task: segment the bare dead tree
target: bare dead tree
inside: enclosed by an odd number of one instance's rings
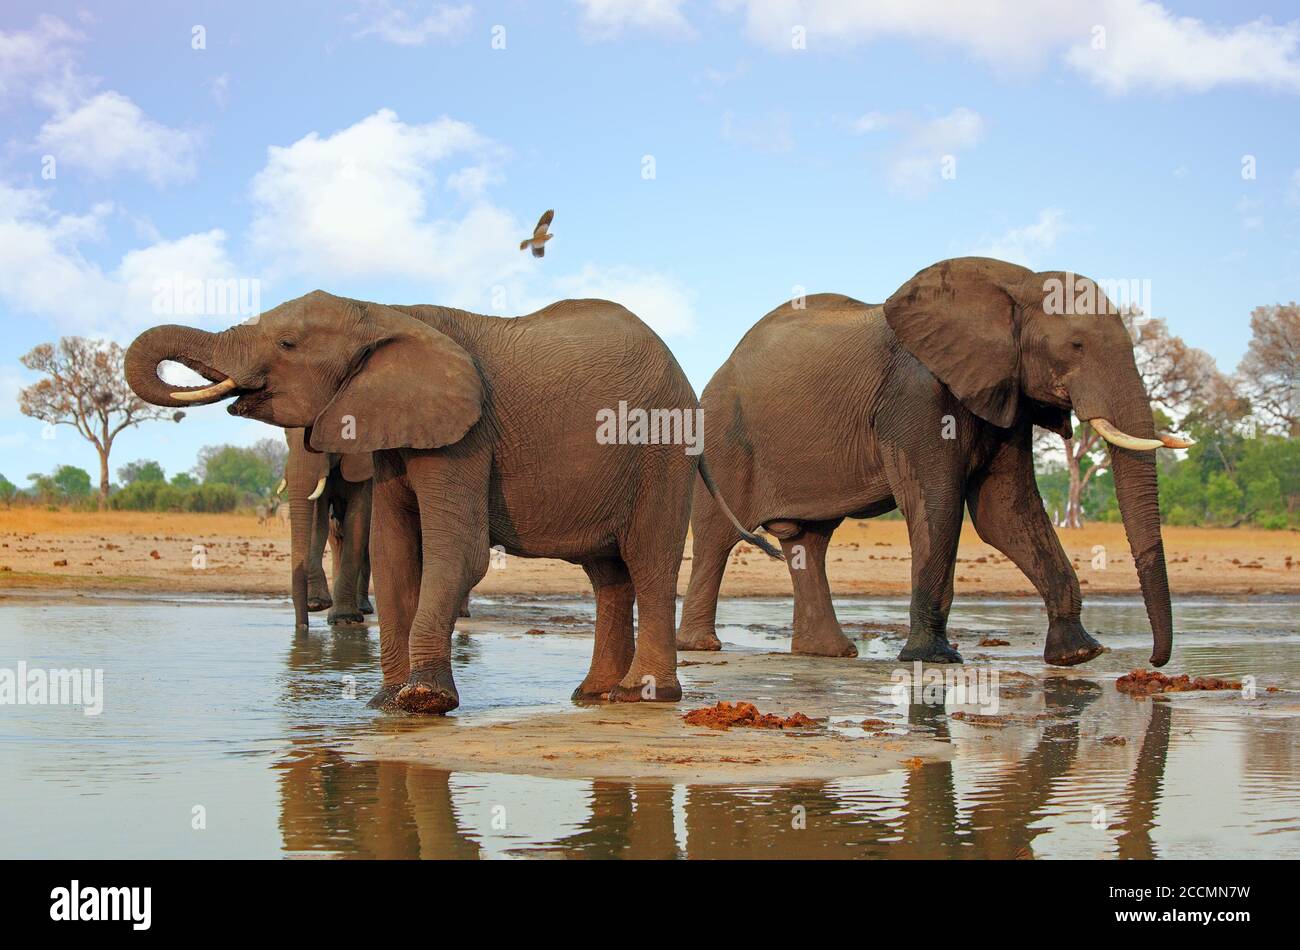
[[[1237,368],[1243,387],[1260,419],[1266,426],[1292,438],[1300,436],[1300,309],[1295,302],[1254,308],[1251,318],[1252,337],[1247,352]]]
[[[79,337],[64,337],[56,344],[40,344],[20,359],[24,366],[47,377],[20,391],[19,402],[22,413],[53,425],[69,425],[96,448],[100,462],[99,507],[106,507],[109,491],[109,460],[114,440],[124,429],[151,420],[170,418],[178,422],[184,414],[171,409],[153,406],[140,400],[127,385],[123,371],[124,351],[118,344]]]

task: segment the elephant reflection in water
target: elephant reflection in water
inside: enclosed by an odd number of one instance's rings
[[[673,786],[660,783],[592,782],[590,813],[574,833],[530,851],[574,858],[942,858],[1004,859],[1033,857],[1032,842],[1048,827],[1035,827],[1060,780],[1079,762],[1079,714],[1102,693],[1091,681],[1053,677],[1045,684],[1046,709],[1056,717],[1046,723],[1034,748],[1011,770],[975,793],[978,803],[964,812],[958,808],[954,767],[950,761],[929,764],[906,773],[900,801],[882,796],[870,813],[857,811],[833,782],[780,787],[767,794],[767,801],[725,786],[689,786],[685,803],[686,849],[679,848],[674,821]],[[305,754],[281,767],[282,824],[285,851],[343,850],[374,858],[476,858],[482,856],[476,830],[465,828],[458,819],[448,772],[391,762],[358,763],[334,753],[303,749]],[[1172,721],[1169,705],[1155,701],[1117,825],[1116,852],[1120,858],[1154,858],[1151,832],[1161,792]],[[948,740],[948,719],[943,707],[917,704],[909,708],[909,725]]]

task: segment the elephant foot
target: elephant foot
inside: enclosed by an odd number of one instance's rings
[[[365,623],[365,617],[360,609],[347,610],[342,608],[336,608],[331,610],[327,618],[327,622],[332,626],[339,625],[356,625]]]
[[[681,651],[718,651],[722,649],[722,644],[713,629],[690,629],[683,626],[676,634],[676,650]]]
[[[853,658],[858,656],[859,652],[855,644],[845,636],[837,623],[832,621],[814,627],[810,630],[801,630],[797,624],[792,639],[791,653],[796,655]]]
[[[396,706],[409,712],[443,715],[459,706],[459,699],[449,664],[438,667],[430,667],[412,671],[406,684],[401,687],[395,698]]]
[[[378,709],[392,709],[399,708],[396,699],[398,693],[402,685],[384,686],[374,694],[367,704],[367,708]]]
[[[331,608],[333,604],[332,598],[328,597],[314,596],[309,596],[307,600],[307,608],[309,612],[317,612]]]
[[[675,676],[659,677],[629,673],[624,679],[608,691],[608,702],[651,702],[674,703],[680,701],[682,694],[681,687]]]
[[[467,597],[458,609],[458,617],[465,618],[471,617],[471,613],[469,607],[469,599]]]
[[[1087,632],[1077,618],[1057,618],[1050,622],[1044,653],[1044,661],[1049,664],[1059,666],[1072,666],[1087,662],[1104,652],[1103,646]]]
[[[376,612],[372,602],[368,596],[363,594],[358,597],[357,602],[357,610],[364,615],[372,615]]]
[[[949,663],[960,664],[964,662],[959,652],[953,648],[946,638],[927,635],[923,637],[909,637],[898,657],[900,662],[911,662],[918,661],[934,663]]]
[[[612,686],[590,685],[585,681],[574,690],[571,696],[571,701],[581,703],[592,703],[608,700]]]

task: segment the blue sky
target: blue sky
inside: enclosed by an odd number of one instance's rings
[[[605,0],[423,3],[420,2],[42,4],[42,14],[7,4],[0,17],[0,471],[16,483],[64,462],[95,470],[95,452],[64,426],[52,440],[16,409],[17,389],[33,380],[17,359],[35,344],[74,332],[129,341],[141,328],[176,319],[157,312],[157,281],[171,277],[257,280],[263,309],[312,289],[395,303],[442,303],[513,315],[565,296],[609,296],[658,328],[699,390],[750,325],[800,288],[881,300],[922,266],[975,252],[1106,279],[1149,281],[1149,311],[1231,371],[1246,348],[1252,307],[1296,298],[1300,272],[1300,14],[1286,4],[1149,3],[1142,0],[1043,0],[1031,19],[1011,0],[851,3],[822,0]],[[119,438],[112,465],[156,457],[170,474],[190,467],[200,446],[279,434],[209,406],[179,424],[150,423]],[[540,262],[516,248],[545,208],[556,208],[555,239]],[[210,314],[182,320],[218,329],[242,317]]]

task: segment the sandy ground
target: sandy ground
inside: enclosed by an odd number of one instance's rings
[[[260,526],[252,515],[51,512],[41,509],[0,509],[0,588],[38,587],[287,595],[290,545],[286,528],[276,521]],[[1251,594],[1300,593],[1300,536],[1291,531],[1165,527],[1164,535],[1171,585],[1176,594]],[[827,565],[830,582],[836,595],[906,595],[910,589],[910,550],[903,521],[847,521],[836,534]],[[1061,541],[1075,565],[1086,598],[1090,592],[1137,594],[1138,585],[1121,524],[1094,524],[1079,530],[1060,530]],[[956,596],[1033,595],[1033,588],[1017,568],[979,538],[969,524],[963,530],[956,580]],[[484,594],[591,594],[583,571],[561,561],[506,558],[504,565],[490,570],[477,589]],[[743,543],[736,548],[723,585],[723,596],[790,596],[790,583],[786,567]],[[689,540],[678,588],[683,592],[690,574]],[[1105,568],[1093,564],[1101,548],[1105,553]]]
[[[469,717],[418,721],[421,728],[411,729],[409,717],[397,717],[390,732],[358,740],[346,750],[361,757],[427,763],[455,771],[502,772],[564,778],[651,779],[686,783],[779,782],[869,775],[900,767],[910,768],[952,757],[951,746],[923,733],[909,732],[904,713],[888,701],[889,672],[885,665],[796,657],[785,654],[728,651],[724,656],[685,660],[678,671],[684,694],[680,704],[606,704],[560,712],[515,710],[506,721]],[[818,722],[798,729],[710,728],[685,724],[685,712],[739,696],[755,704],[761,712],[786,717],[800,711]],[[861,726],[863,720],[873,721],[869,731]]]

